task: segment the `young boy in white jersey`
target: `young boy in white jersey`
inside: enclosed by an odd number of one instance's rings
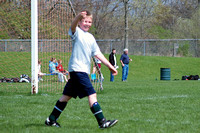
[[[109,62],[104,56],[101,52],[99,48],[93,35],[88,32],[92,24],[92,16],[90,12],[88,11],[83,11],[77,15],[73,21],[69,30],[69,35],[71,36],[73,49],[72,47],[72,54],[69,63],[68,70],[70,73],[70,78],[64,89],[63,94],[59,100],[57,102],[52,112],[45,122],[46,125],[60,127],[59,123],[56,121],[59,117],[62,112],[65,108],[68,102],[72,97],[75,98],[78,96],[80,99],[86,97],[87,95],[88,99],[90,108],[96,119],[100,128],[102,129],[110,127],[114,125],[119,121],[117,120],[106,120],[99,104],[97,101],[97,97],[96,92],[93,87],[91,83],[90,79],[88,75],[90,72],[91,57],[95,56],[94,57],[100,60],[103,64],[107,66],[113,74],[113,75],[117,75],[117,71]]]

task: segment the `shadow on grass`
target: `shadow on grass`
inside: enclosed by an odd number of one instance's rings
[[[31,124],[27,124],[24,126],[28,128],[29,127],[48,127],[44,124],[40,123],[36,124],[37,123],[33,123]]]

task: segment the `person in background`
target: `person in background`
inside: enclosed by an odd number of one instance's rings
[[[117,69],[118,68],[117,64],[116,55],[116,49],[112,49],[112,51],[109,56],[109,62]],[[111,71],[110,76],[110,81],[113,82],[114,80],[114,76]]]
[[[124,82],[128,81],[127,80],[129,69],[129,61],[131,61],[133,60],[129,58],[128,53],[128,49],[126,48],[125,47],[124,52],[121,56],[120,60],[122,67],[122,81]]]
[[[66,75],[68,75],[68,80],[69,78],[69,72],[63,68],[62,64],[62,60],[60,58],[58,61],[58,66],[56,67],[59,72],[63,73],[64,79],[65,77],[66,83],[68,81]]]
[[[57,65],[58,67],[58,61],[57,63],[56,58],[51,58],[51,60],[49,64],[49,71],[51,74],[55,74],[58,75],[58,81],[60,82],[64,82],[64,77],[65,79],[66,75],[64,75],[58,70],[56,70]],[[67,82],[67,81],[66,80],[66,82]]]
[[[95,65],[95,63],[93,63],[93,68],[91,76],[91,80],[94,81],[95,81],[96,77],[96,76],[95,72],[99,73],[96,71],[98,71]],[[98,65],[100,72],[101,70],[101,61],[99,59],[95,58],[94,58],[96,63]],[[101,74],[100,80],[103,81],[104,81],[104,77],[102,71]]]
[[[96,63],[97,63],[98,66],[101,71],[101,61],[99,59],[95,58],[94,58]],[[96,71],[96,67],[94,62],[93,67],[92,73],[94,74]]]
[[[56,74],[60,72],[57,70],[56,69],[57,65],[58,67],[58,61],[57,63],[56,58],[51,58],[51,60],[49,64],[49,72],[52,73]]]
[[[99,68],[100,70],[101,68],[101,61],[99,59],[95,58],[95,62],[96,62]]]
[[[43,81],[42,76],[43,76],[47,73],[42,73],[41,70],[41,65],[42,63],[39,59],[38,64],[38,81]]]

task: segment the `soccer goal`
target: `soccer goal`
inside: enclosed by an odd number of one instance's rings
[[[67,73],[63,74],[60,76],[59,73],[52,73],[50,66],[55,58],[54,64],[56,65],[57,62],[63,66],[66,71],[67,69],[69,60],[71,53],[72,47],[70,38],[68,35],[68,31],[70,27],[72,21],[76,14],[76,13],[70,0],[35,0],[31,2],[31,76],[31,93],[34,94],[39,92],[37,91],[44,92],[55,92],[59,93],[62,92],[63,88],[66,83],[66,80],[59,80],[64,75],[68,81],[69,77]],[[94,71],[95,76],[95,80],[92,82],[96,90],[103,90],[101,71],[94,61],[92,68],[96,67],[96,71]],[[38,79],[39,68],[40,68],[41,74]],[[40,65],[38,67],[38,61]],[[92,81],[92,76],[91,79]]]
[[[72,4],[70,0],[36,0],[31,2],[31,76],[31,94],[38,93],[38,87],[40,91],[59,92],[63,87],[65,83],[69,74],[65,73],[60,74],[56,71],[50,69],[50,63],[53,62],[52,59],[56,60],[52,63],[56,66],[58,61],[64,68],[62,69],[67,69],[69,59],[71,51],[71,44],[70,39],[68,35],[68,30],[71,23],[75,15],[75,12],[73,8]],[[41,73],[38,78],[38,74],[39,70]],[[66,79],[63,78],[65,75]]]

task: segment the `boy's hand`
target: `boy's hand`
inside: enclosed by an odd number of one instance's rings
[[[113,75],[117,75],[118,73],[118,72],[114,67],[114,66],[110,64],[110,63],[101,52],[99,55],[98,53],[95,57],[100,60],[103,64],[107,66],[112,73]]]
[[[118,71],[115,69],[109,68],[109,69],[112,73],[114,76],[118,74]]]
[[[81,19],[85,18],[87,14],[87,13],[88,12],[84,11],[79,14],[80,18]]]
[[[82,19],[86,17],[87,13],[88,12],[85,11],[81,12],[76,16],[71,25],[71,30],[73,34],[76,32],[76,28],[78,24],[78,22]]]

